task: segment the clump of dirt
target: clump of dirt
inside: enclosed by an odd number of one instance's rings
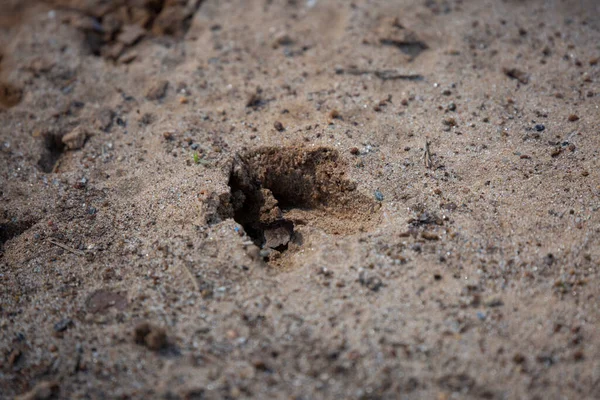
[[[116,60],[129,48],[134,46],[149,34],[160,36],[166,35],[181,38],[189,29],[192,17],[199,7],[203,0],[140,0],[128,1],[124,0],[108,2],[101,0],[51,0],[47,2],[60,9],[74,10],[78,14],[71,22],[84,32],[87,46],[92,54]]]
[[[307,225],[335,235],[347,235],[367,230],[376,222],[378,214],[378,204],[358,191],[356,183],[345,177],[345,166],[336,150],[324,147],[315,149],[264,147],[234,157],[229,180],[231,190],[230,207],[225,207],[225,218],[232,217],[243,226],[246,232],[258,246],[279,251],[287,250],[289,242],[296,238],[294,226]]]

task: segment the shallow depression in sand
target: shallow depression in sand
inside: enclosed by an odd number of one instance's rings
[[[301,245],[303,240],[297,229],[303,227],[315,228],[331,235],[350,235],[372,229],[379,220],[379,204],[359,191],[355,182],[346,178],[346,166],[336,150],[324,147],[309,149],[298,147],[263,147],[234,156],[229,178],[230,194],[229,203],[223,208],[225,217],[232,217],[241,225],[257,246],[276,254]]]

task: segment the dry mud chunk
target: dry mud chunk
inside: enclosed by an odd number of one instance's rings
[[[62,137],[62,142],[68,149],[72,150],[76,150],[82,148],[88,135],[85,129],[81,127],[74,128],[74,130]]]
[[[516,68],[504,68],[503,71],[507,77],[517,80],[522,84],[527,84],[529,81],[529,75],[523,71],[520,70]]]
[[[189,27],[191,16],[202,1],[196,0],[192,0],[188,2],[187,0],[166,0],[163,9],[154,21],[152,29],[155,34],[181,36],[186,32]]]
[[[293,234],[293,223],[283,220],[275,224],[264,229],[265,242],[264,247],[275,249],[281,248],[286,246],[291,241]]]
[[[260,191],[263,199],[263,203],[260,210],[260,214],[259,218],[261,223],[267,224],[272,223],[278,220],[282,217],[282,212],[278,206],[278,202],[275,198],[272,193],[269,189],[261,188]]]
[[[146,98],[149,100],[158,100],[162,99],[165,95],[169,84],[167,80],[159,80],[161,81],[154,82],[150,84],[146,92]]]

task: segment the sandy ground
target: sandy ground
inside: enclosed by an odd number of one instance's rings
[[[69,399],[220,399],[225,398],[336,399],[600,399],[600,3],[594,0],[396,0],[136,0],[70,0],[40,1],[0,0],[0,398]]]

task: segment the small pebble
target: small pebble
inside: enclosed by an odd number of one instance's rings
[[[356,147],[354,147],[350,149],[350,153],[353,155],[358,155],[359,153],[359,149]]]
[[[375,274],[369,273],[364,271],[359,274],[359,280],[360,284],[375,292],[377,292],[383,285],[381,278]]]
[[[263,258],[269,257],[272,251],[269,249],[261,249],[259,253],[259,255],[262,259]]]
[[[71,319],[66,318],[58,322],[54,325],[54,331],[58,332],[62,332],[64,331],[72,325],[73,323]]]
[[[456,104],[452,102],[448,104],[448,110],[451,111],[455,111],[456,109]]]
[[[274,127],[277,131],[281,132],[285,130],[284,126],[283,125],[280,121],[275,121],[274,123]]]
[[[421,237],[424,239],[428,240],[433,241],[439,240],[439,236],[436,233],[428,231],[425,231],[421,233]]]
[[[452,127],[457,126],[457,122],[456,122],[455,118],[447,118],[442,121],[443,124],[449,127]]]
[[[378,190],[377,189],[374,193],[375,197],[378,201],[383,201],[384,199],[384,197],[382,193]]]
[[[150,82],[146,90],[146,98],[149,100],[159,100],[163,98],[166,94],[168,88],[169,82],[165,80],[154,81]]]
[[[277,48],[280,46],[287,46],[291,45],[295,42],[294,41],[290,35],[285,32],[281,32],[276,35],[274,42],[273,40],[272,48]]]
[[[135,327],[134,332],[134,341],[138,344],[144,345],[151,350],[157,351],[166,346],[167,342],[166,333],[164,329],[157,327],[146,322],[142,322]]]
[[[545,130],[545,126],[542,124],[539,124],[535,125],[534,129],[539,132],[541,132]]]
[[[234,330],[231,329],[226,332],[226,337],[231,340],[235,339],[240,335]]]
[[[518,363],[516,364],[521,364],[525,362],[526,360],[525,356],[523,354],[519,353],[515,353],[513,357],[513,362]]]
[[[501,298],[494,296],[489,296],[484,303],[486,307],[499,307],[503,305],[504,304]]]
[[[568,121],[573,122],[577,121],[578,119],[579,121],[579,117],[577,115],[573,114],[572,114],[568,117]]]

